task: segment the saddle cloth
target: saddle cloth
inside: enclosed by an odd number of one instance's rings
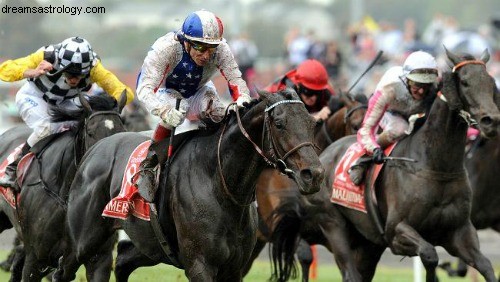
[[[22,158],[18,165],[17,174],[18,181],[19,187],[22,187],[24,176],[28,169],[31,163],[34,158],[34,154],[30,152]],[[19,144],[7,157],[0,165],[0,177],[3,177],[5,174],[5,170],[8,165],[14,161],[21,152],[24,143]],[[19,200],[20,193],[17,194],[17,199],[14,198],[14,194],[11,188],[0,187],[0,193],[2,196],[11,207],[16,208],[15,202]]]
[[[125,220],[130,214],[138,218],[148,221],[150,220],[150,210],[149,205],[140,195],[137,188],[134,184],[138,177],[138,168],[141,162],[146,158],[149,146],[151,145],[151,141],[145,141],[137,146],[130,156],[126,166],[122,181],[121,188],[119,195],[111,200],[106,206],[101,216]]]
[[[337,204],[366,213],[367,213],[365,202],[365,180],[358,187],[353,183],[348,173],[349,168],[362,156],[367,152],[363,148],[358,142],[354,142],[347,150],[335,169],[335,178],[332,185],[332,194],[330,201]],[[374,184],[384,164],[375,164],[374,169],[372,182]],[[384,150],[385,156],[389,156],[396,144],[393,144]],[[371,198],[375,199],[374,193]]]

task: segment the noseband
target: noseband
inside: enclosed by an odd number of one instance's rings
[[[242,124],[238,109],[235,111],[239,128],[242,133],[245,137],[253,146],[266,163],[273,168],[278,170],[283,174],[287,175],[288,177],[293,178],[294,172],[286,166],[285,160],[292,154],[305,146],[316,146],[311,142],[304,142],[299,144],[291,149],[283,155],[280,155],[276,144],[275,138],[270,134],[271,130],[269,115],[270,111],[277,106],[287,104],[303,104],[303,102],[299,100],[282,100],[271,105],[265,108],[264,112],[264,116],[262,140],[262,147],[264,147],[265,136],[267,135],[268,144],[271,157],[266,157],[263,150],[252,140]],[[222,167],[220,159],[220,149],[222,138],[226,127],[225,123],[219,139],[217,152],[218,162],[218,169],[225,192],[231,199],[234,203],[241,206],[232,195],[229,191],[222,173]],[[246,204],[245,206],[250,204]]]

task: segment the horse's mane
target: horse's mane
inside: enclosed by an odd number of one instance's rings
[[[82,120],[86,117],[86,113],[84,108],[67,109],[61,108],[55,105],[49,105],[48,111],[52,122],[57,122],[73,120]],[[88,101],[93,111],[101,111],[112,110],[117,107],[117,101],[111,96],[107,94],[100,94],[102,95],[88,96]]]

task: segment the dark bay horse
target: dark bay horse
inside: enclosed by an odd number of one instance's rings
[[[125,103],[126,96],[124,93],[119,103],[109,95],[91,96],[88,101],[81,94],[80,98],[84,107],[80,111],[69,112],[56,108],[52,109],[51,115],[54,120],[75,120],[80,121],[75,129],[51,136],[38,142],[32,149],[36,156],[23,178],[21,189],[15,209],[5,200],[0,201],[2,230],[14,226],[25,246],[19,254],[11,279],[15,281],[20,280],[19,273],[22,268],[22,280],[27,281],[41,281],[48,269],[57,267],[59,258],[65,245],[61,240],[63,235],[67,196],[69,187],[75,173],[77,165],[88,148],[102,138],[125,130],[119,114]],[[0,161],[4,160],[12,151],[15,147],[25,142],[31,131],[27,126],[21,126],[10,129],[0,136]]]
[[[57,281],[68,281],[73,279],[81,263],[92,262],[105,265],[111,270],[112,233],[121,226],[131,239],[134,245],[152,265],[160,263],[171,264],[184,269],[189,281],[242,281],[242,269],[250,256],[255,242],[257,215],[253,201],[257,176],[269,165],[277,166],[295,180],[302,194],[316,193],[323,178],[324,171],[312,144],[315,123],[294,91],[286,90],[277,93],[260,92],[260,100],[249,109],[242,110],[242,117],[238,112],[227,116],[221,127],[211,132],[200,131],[176,151],[168,175],[160,174],[161,184],[168,177],[166,185],[160,185],[156,201],[161,229],[173,254],[169,256],[164,252],[150,222],[130,216],[125,220],[104,218],[100,215],[107,203],[120,192],[120,186],[128,159],[133,149],[149,138],[139,133],[120,133],[94,146],[86,155],[71,186],[67,218],[72,245],[61,258],[60,267],[53,277]]]
[[[498,175],[500,172],[500,137],[497,137],[490,139],[480,137],[471,145],[471,149],[466,155],[465,164],[472,190],[472,198],[471,221],[476,229],[481,230],[490,228],[500,233],[500,194],[495,192],[500,191],[500,185],[498,179]],[[459,276],[464,277],[467,272],[467,266],[464,262],[460,260],[456,269],[452,269],[450,263],[446,262],[439,266],[446,270],[450,276]]]
[[[259,224],[259,228],[257,232],[257,242],[255,246],[250,260],[245,270],[245,274],[249,271],[254,261],[258,256],[269,240],[274,228],[273,216],[273,212],[280,204],[282,199],[286,198],[288,202],[295,201],[300,206],[300,195],[297,191],[296,185],[288,178],[278,171],[273,169],[265,169],[259,177],[257,181],[256,190],[256,199],[258,204]],[[322,152],[327,146],[344,136],[355,134],[361,125],[367,108],[367,97],[363,94],[359,94],[352,98],[346,94],[342,94],[339,96],[342,107],[323,122],[318,123],[316,127],[314,140],[317,147],[318,154]],[[298,259],[301,265],[303,281],[308,281],[309,275],[309,269],[312,262],[312,255],[310,247],[305,241],[301,241],[297,253]]]
[[[484,136],[493,137],[497,134],[500,120],[499,99],[493,78],[488,75],[485,64],[490,57],[486,50],[479,61],[470,56],[458,56],[446,50],[447,56],[454,66],[451,72],[443,73],[443,95],[436,98],[427,116],[426,122],[409,136],[399,141],[391,156],[411,158],[418,162],[388,161],[375,184],[375,191],[382,230],[378,229],[376,221],[368,214],[331,203],[330,199],[334,177],[334,169],[348,147],[356,141],[356,136],[345,137],[332,144],[321,154],[320,159],[328,173],[319,193],[302,198],[308,210],[305,214],[314,214],[315,218],[301,218],[305,230],[310,222],[315,220],[319,223],[324,245],[333,252],[344,281],[372,281],[376,267],[385,248],[389,247],[394,254],[406,256],[420,256],[426,271],[426,282],[436,281],[435,270],[438,264],[438,257],[434,246],[442,246],[450,254],[460,258],[475,268],[489,281],[496,281],[490,261],[480,252],[477,233],[470,219],[472,196],[464,165],[465,138],[470,114],[478,123]],[[293,239],[297,235],[283,232],[277,243]],[[273,258],[280,259],[287,255],[278,253]],[[284,281],[287,275],[278,274]]]
[[[139,101],[134,100],[133,102],[126,106],[123,110],[121,114],[122,119],[126,129],[130,132],[136,132],[147,131],[152,129],[150,123],[150,117],[149,113],[143,104]]]

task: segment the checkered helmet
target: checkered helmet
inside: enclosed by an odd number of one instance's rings
[[[65,69],[63,70],[70,73],[79,74],[88,74],[93,66],[96,55],[93,51],[91,46],[89,42],[83,38],[77,37],[72,37],[64,40],[61,44],[57,57],[59,62],[60,70]]]
[[[192,41],[208,44],[217,45],[221,43],[223,39],[223,25],[221,19],[211,12],[205,10],[201,10],[189,14],[186,18],[182,26],[181,33],[187,40]]]

